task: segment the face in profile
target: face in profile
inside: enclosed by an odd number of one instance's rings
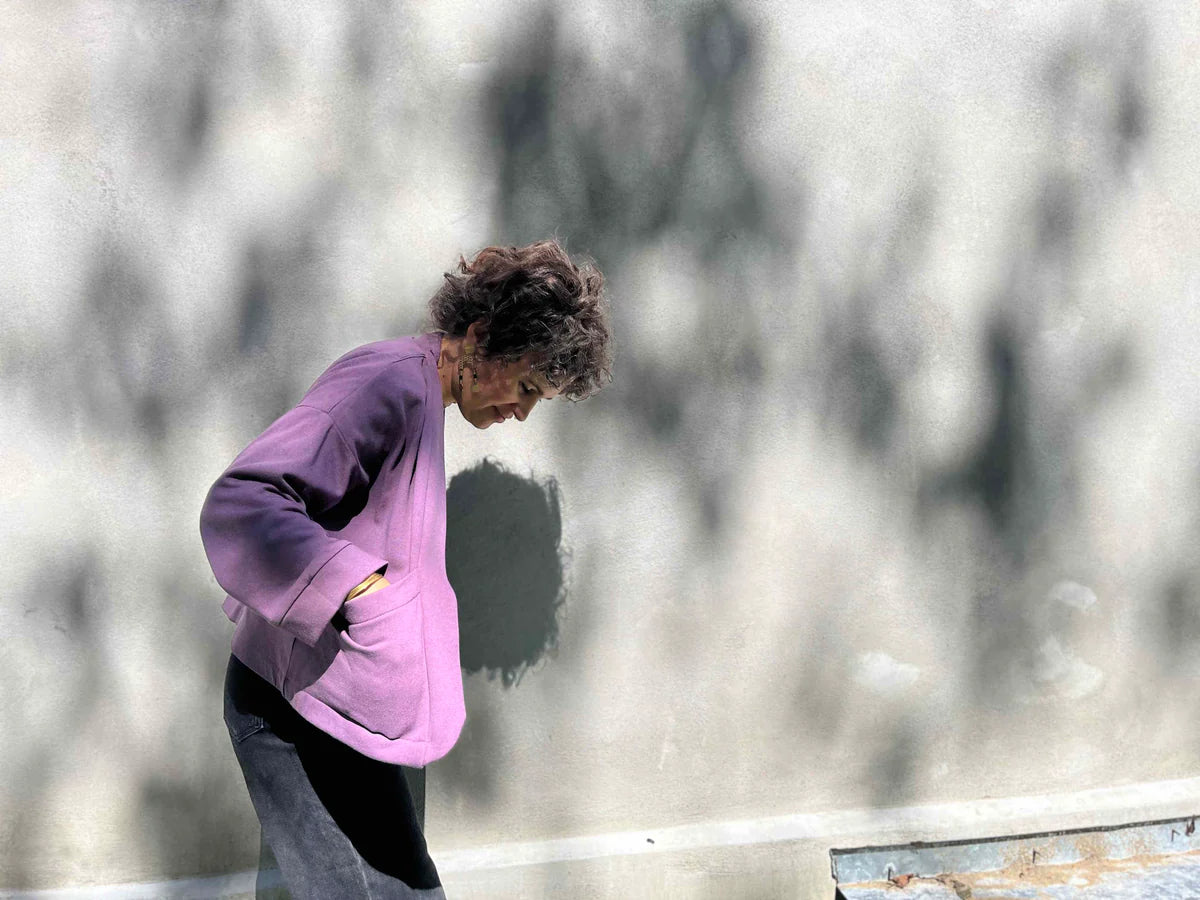
[[[539,401],[551,399],[559,393],[541,374],[533,371],[531,357],[525,357],[507,364],[480,356],[477,350],[476,355],[478,392],[473,391],[470,365],[464,369],[462,394],[458,404],[463,417],[477,428],[484,429],[511,419],[524,422]]]

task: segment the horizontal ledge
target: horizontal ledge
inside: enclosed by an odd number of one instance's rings
[[[967,835],[991,835],[1050,830],[1061,827],[1098,827],[1190,815],[1200,803],[1200,777],[1090,789],[1076,792],[1022,797],[974,800],[903,807],[809,813],[593,835],[543,841],[501,843],[470,848],[439,850],[433,841],[429,849],[442,875],[599,858],[794,841],[821,841],[830,850],[834,844],[856,839],[865,844],[904,840],[950,840]],[[137,900],[164,897],[186,900],[252,893],[259,877],[277,886],[277,871],[245,872],[209,878],[30,891],[0,891],[0,900]]]
[[[1200,804],[1200,777],[1035,796],[961,801],[906,807],[821,812],[641,830],[542,841],[505,843],[437,852],[436,843],[430,846],[439,872],[461,872],[648,853],[676,852],[726,846],[797,841],[823,841],[831,845],[858,837],[866,844],[902,840],[952,840],[968,834],[1000,835],[1067,827],[1096,827],[1192,815]]]

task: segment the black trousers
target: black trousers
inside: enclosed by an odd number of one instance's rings
[[[273,686],[231,655],[225,679],[224,718],[265,838],[274,853],[291,894],[298,900],[342,900],[346,898],[445,900],[436,868],[431,860],[402,766],[372,760],[323,732],[300,717]]]

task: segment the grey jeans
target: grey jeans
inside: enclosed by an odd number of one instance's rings
[[[225,679],[224,718],[266,841],[274,853],[291,894],[298,900],[342,900],[346,898],[446,900],[438,874],[429,854],[402,767],[374,760],[335,740],[299,716],[274,687],[231,655]]]

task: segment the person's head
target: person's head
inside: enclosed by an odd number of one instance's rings
[[[560,395],[574,401],[591,396],[611,380],[612,343],[607,300],[600,271],[588,260],[573,262],[557,241],[545,240],[523,247],[488,247],[478,252],[470,262],[461,258],[457,271],[445,273],[445,282],[428,304],[432,329],[453,340],[449,358],[456,367],[466,352],[464,383],[460,392],[455,371],[453,394],[465,418],[481,429],[512,415],[523,421],[538,400]]]

